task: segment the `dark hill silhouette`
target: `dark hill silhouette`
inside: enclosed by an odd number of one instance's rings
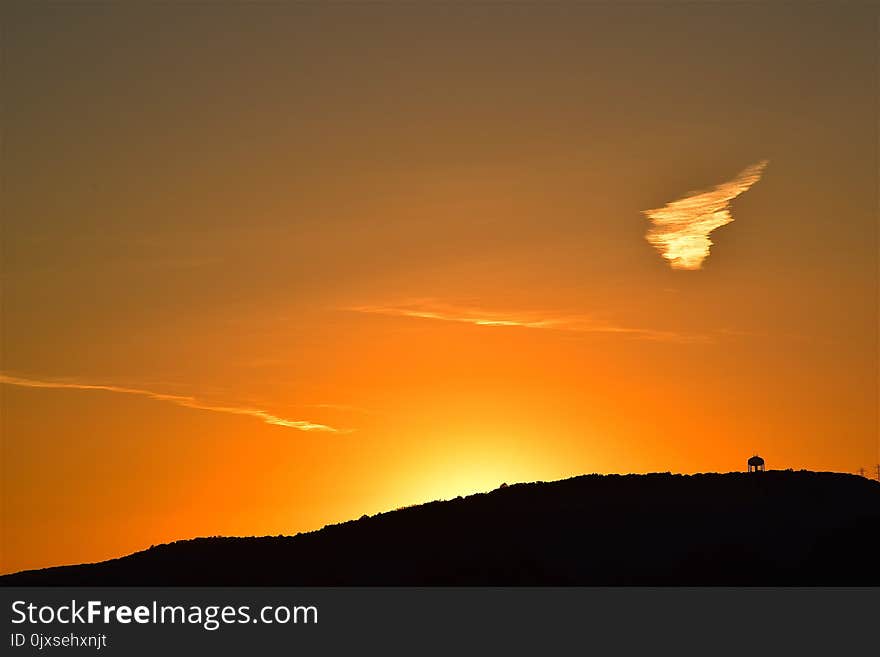
[[[647,475],[590,475],[554,482],[510,485],[491,492],[384,513],[290,537],[236,538],[204,538],[176,542],[101,563],[22,572],[0,578],[4,585],[707,585],[880,585],[880,484],[848,474],[777,471],[755,474]]]

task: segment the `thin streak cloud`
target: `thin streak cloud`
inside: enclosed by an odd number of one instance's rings
[[[463,323],[484,327],[516,327],[532,329],[553,329],[567,332],[618,334],[635,339],[674,342],[708,342],[707,336],[644,328],[623,326],[584,316],[574,315],[556,315],[548,316],[527,312],[518,312],[502,313],[470,307],[457,306],[433,301],[420,301],[390,305],[367,305],[351,307],[346,309],[354,312],[451,322]]]
[[[663,258],[667,259],[673,269],[698,270],[708,256],[712,242],[708,235],[718,227],[731,223],[734,219],[729,210],[731,201],[746,191],[760,179],[769,161],[765,160],[748,167],[732,180],[718,185],[712,190],[692,193],[661,208],[643,211],[653,225],[646,235],[647,241],[658,250]]]
[[[154,400],[167,402],[187,408],[252,417],[258,419],[267,424],[305,431],[341,433],[346,432],[330,426],[303,420],[292,420],[277,416],[259,408],[218,405],[209,404],[191,396],[174,395],[139,389],[108,385],[70,382],[50,381],[29,379],[0,374],[0,384],[4,384],[29,388],[82,390],[102,391],[140,396]]]

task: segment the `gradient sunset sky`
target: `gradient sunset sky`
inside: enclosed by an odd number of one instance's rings
[[[192,536],[289,534],[399,506],[495,488],[503,482],[550,480],[588,472],[739,471],[756,451],[774,468],[852,471],[878,462],[878,292],[877,277],[878,25],[876,5],[477,3],[223,4],[3,4],[2,15],[2,397],[2,572],[103,559]],[[688,238],[686,257],[669,256],[661,235]],[[699,230],[716,225],[708,252]]]

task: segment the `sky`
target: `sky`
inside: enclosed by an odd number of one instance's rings
[[[2,572],[111,558],[164,542],[198,536],[290,534],[406,505],[492,489],[504,482],[551,480],[591,472],[742,471],[756,452],[773,468],[855,471],[878,462],[878,286],[877,197],[878,24],[876,7],[787,4],[391,3],[380,3],[3,4],[2,19],[0,406],[2,413]]]

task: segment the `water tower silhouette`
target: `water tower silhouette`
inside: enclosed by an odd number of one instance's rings
[[[765,463],[763,458],[756,454],[748,459],[748,472],[763,472],[765,468]]]

